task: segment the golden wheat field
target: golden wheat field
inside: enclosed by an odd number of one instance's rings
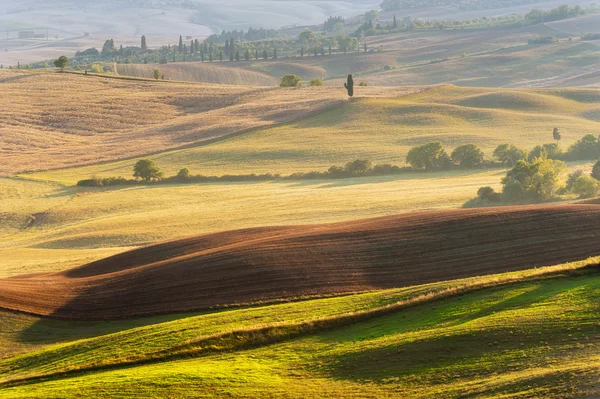
[[[0,166],[0,174],[8,174],[26,170],[41,170],[68,166],[94,163],[156,152],[210,140],[258,127],[263,127],[299,119],[323,109],[340,105],[347,97],[342,90],[324,88],[295,90],[202,84],[117,79],[69,74],[21,72],[0,70],[0,156],[3,162]],[[370,96],[396,97],[419,89],[384,89],[372,88],[364,94]]]
[[[368,159],[374,162],[404,165],[406,155],[413,146],[439,140],[449,153],[460,144],[477,144],[484,152],[487,159],[492,159],[493,150],[500,144],[507,142],[527,150],[541,144],[553,142],[552,133],[554,127],[559,127],[562,133],[561,148],[565,149],[586,134],[597,134],[600,129],[600,122],[594,115],[598,108],[598,89],[519,89],[467,88],[446,85],[420,89],[416,92],[395,98],[376,98],[371,91],[379,88],[358,88],[356,98],[297,121],[267,128],[260,128],[204,145],[149,155],[167,175],[174,175],[182,168],[189,168],[192,174],[216,175],[260,173],[275,173],[286,174],[316,170],[323,171],[333,165],[342,165],[357,158]],[[135,159],[103,164],[23,175],[29,179],[58,182],[69,185],[92,176],[106,177],[115,176],[130,177]],[[293,93],[302,93],[307,88],[300,88]]]

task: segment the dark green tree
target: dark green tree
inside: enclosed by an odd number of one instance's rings
[[[145,51],[147,50],[147,46],[146,37],[143,35],[141,38],[141,48],[144,52]]]
[[[352,74],[348,75],[347,81],[344,85],[344,86],[347,90],[349,97],[353,97],[354,93],[354,83],[352,75],[350,75]]]
[[[134,173],[133,175],[136,179],[139,178],[147,182],[154,180],[158,180],[162,178],[162,173],[160,170],[152,160],[143,159],[136,162],[134,166]]]
[[[267,60],[268,58],[268,54],[267,50],[263,50],[263,59]]]
[[[64,56],[60,56],[58,59],[54,60],[54,65],[61,70],[62,73],[66,67],[67,67],[69,63],[69,59],[66,56],[62,55]]]
[[[555,127],[553,130],[553,138],[556,142],[557,146],[558,146],[558,144],[561,139],[561,134],[559,129]]]
[[[600,180],[600,159],[594,166],[591,173],[591,176],[597,180]]]
[[[274,48],[274,53],[273,58],[276,59],[278,58],[277,53],[277,48]]]
[[[297,87],[301,86],[301,79],[299,76],[292,74],[287,74],[281,79],[280,83],[280,87]]]
[[[441,142],[432,142],[414,147],[409,150],[405,161],[413,168],[419,170],[435,170],[446,169],[451,166],[451,162],[450,158],[445,151]]]
[[[180,36],[179,41],[178,50],[180,53],[183,52],[183,40],[182,36]]]
[[[251,54],[249,49],[246,49],[244,57],[246,61],[250,61]]]
[[[239,50],[236,50],[235,56],[235,60],[238,61],[240,61],[240,54]]]
[[[484,153],[479,147],[474,144],[466,144],[457,147],[452,153],[451,156],[452,161],[460,167],[466,168],[470,168],[479,166],[483,163],[484,157]]]

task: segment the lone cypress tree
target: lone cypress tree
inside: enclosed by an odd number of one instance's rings
[[[267,50],[263,50],[263,59],[267,60],[268,59],[268,55]]]
[[[259,57],[258,53],[258,50],[259,49],[255,48],[255,58],[257,61]]]
[[[277,59],[277,50],[278,49],[274,48],[274,54],[273,58],[276,59]]]
[[[179,41],[178,50],[180,53],[183,52],[183,41],[182,36],[180,36]]]
[[[251,54],[249,49],[246,49],[245,56],[245,60],[248,61],[250,60]]]
[[[398,27],[396,16],[397,15],[394,15],[393,20],[392,28],[395,29],[399,28]]]
[[[230,51],[229,42],[229,40],[226,40],[224,47],[225,54],[228,55],[229,55]]]
[[[234,61],[234,53],[231,49],[229,55],[229,59],[231,62]]]
[[[347,81],[344,85],[345,88],[347,89],[349,97],[352,97],[354,94],[354,84],[352,74],[348,75]]]
[[[222,61],[223,61],[223,51],[220,51],[219,56],[219,60]]]
[[[235,57],[236,61],[240,61],[240,55],[239,50],[236,50]]]
[[[332,47],[333,46],[329,45],[329,54],[331,57],[332,53]]]
[[[141,38],[141,48],[144,52],[145,51],[147,50],[147,46],[146,37],[143,35]]]
[[[300,53],[302,59],[304,55],[304,48],[302,45],[301,50],[301,52]]]
[[[560,139],[561,141],[561,134],[559,129],[555,127],[553,131],[553,137],[556,142],[557,142],[557,147]]]

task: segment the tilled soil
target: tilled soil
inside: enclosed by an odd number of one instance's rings
[[[318,296],[406,286],[525,269],[583,259],[600,253],[600,206],[587,204],[556,205],[429,211],[325,225],[270,227],[223,232],[154,245],[121,254],[63,272],[13,277],[0,280],[0,307],[47,316],[70,319],[109,319],[194,310],[295,298],[303,296]]]

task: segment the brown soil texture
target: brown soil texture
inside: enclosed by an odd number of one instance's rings
[[[0,307],[42,315],[70,319],[108,319],[186,311],[313,296],[320,296],[397,287],[525,269],[583,259],[600,253],[600,206],[586,204],[555,205],[428,211],[325,225],[270,227],[223,232],[154,245],[121,254],[60,273],[39,274],[0,279]]]

